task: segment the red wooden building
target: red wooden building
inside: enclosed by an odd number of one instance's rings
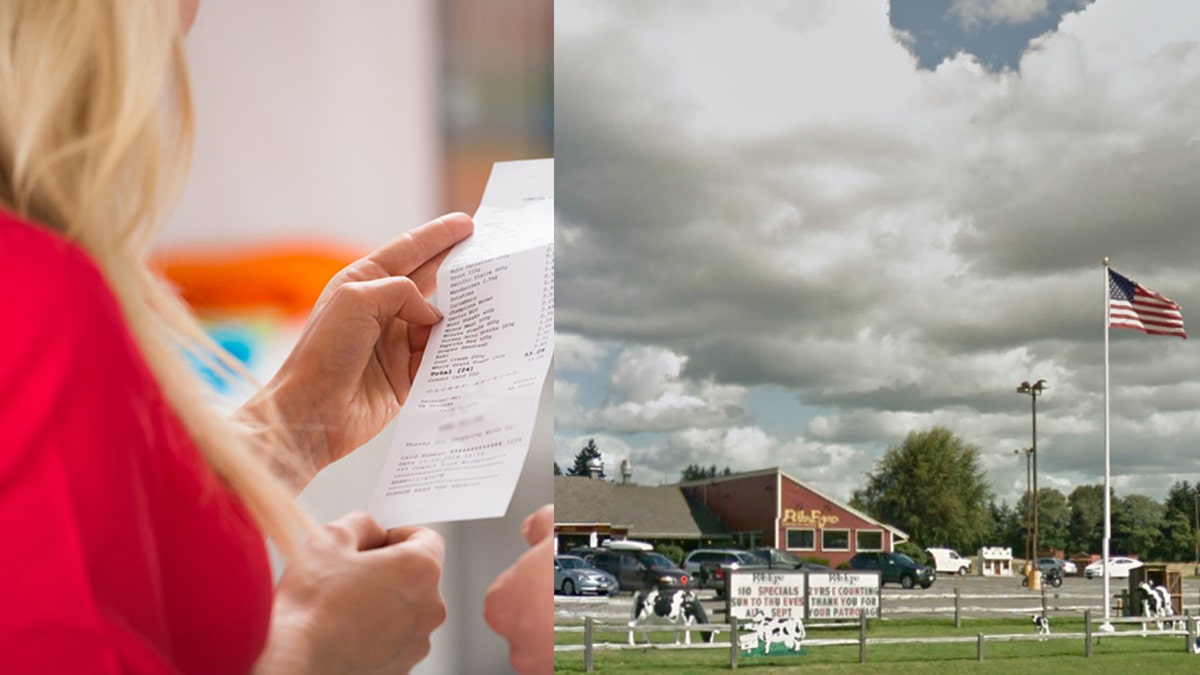
[[[891,551],[895,545],[908,539],[908,535],[822,493],[778,468],[772,468],[680,484],[680,489],[690,498],[716,515],[738,545],[743,547],[768,546],[789,550],[797,555],[826,558],[834,568],[860,551]]]
[[[880,522],[824,494],[777,468],[773,468],[678,484],[654,486],[615,483],[579,477],[555,477],[555,535],[560,552],[579,545],[593,545],[608,538],[629,538],[680,545],[685,549],[733,546],[749,549],[764,546],[788,550],[801,557],[825,558],[833,568],[860,551],[888,551],[909,537],[904,532]]]

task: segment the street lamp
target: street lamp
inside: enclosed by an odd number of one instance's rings
[[[1021,448],[1013,451],[1016,454],[1024,454],[1026,461],[1026,467],[1027,481],[1026,492],[1025,535],[1024,539],[1025,543],[1025,555],[1026,565],[1028,565],[1031,559],[1031,525],[1032,521],[1031,506],[1031,474],[1030,461],[1032,453],[1030,448]]]
[[[1031,385],[1028,381],[1021,382],[1016,391],[1022,394],[1028,394],[1031,399],[1032,433],[1032,442],[1030,450],[1032,457],[1032,519],[1033,523],[1032,532],[1032,552],[1034,556],[1038,555],[1038,497],[1037,474],[1037,449],[1036,400],[1048,386],[1044,379],[1040,379]]]

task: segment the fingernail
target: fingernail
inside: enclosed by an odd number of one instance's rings
[[[432,303],[428,303],[428,306],[435,316],[437,321],[439,321],[444,318],[444,314],[439,310],[437,306]]]

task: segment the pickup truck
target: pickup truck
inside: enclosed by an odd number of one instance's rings
[[[797,569],[805,571],[829,571],[827,566],[801,560],[788,551],[775,548],[757,548],[752,550],[757,562],[749,564],[745,563],[731,564],[706,562],[701,564],[696,575],[701,587],[715,589],[719,599],[725,597],[726,582],[729,572],[734,569],[741,570]]]
[[[919,564],[905,554],[892,552],[861,552],[854,555],[848,563],[851,570],[879,571],[881,576],[880,581],[881,585],[888,583],[899,583],[904,589],[910,589],[917,585],[928,589],[936,579],[936,571],[931,567]]]

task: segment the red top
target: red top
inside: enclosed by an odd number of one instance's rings
[[[7,672],[166,673],[235,673],[249,671],[265,643],[272,597],[271,573],[262,536],[242,505],[205,462],[170,407],[143,358],[102,275],[86,253],[59,235],[0,213],[0,315],[0,589],[0,670]]]

